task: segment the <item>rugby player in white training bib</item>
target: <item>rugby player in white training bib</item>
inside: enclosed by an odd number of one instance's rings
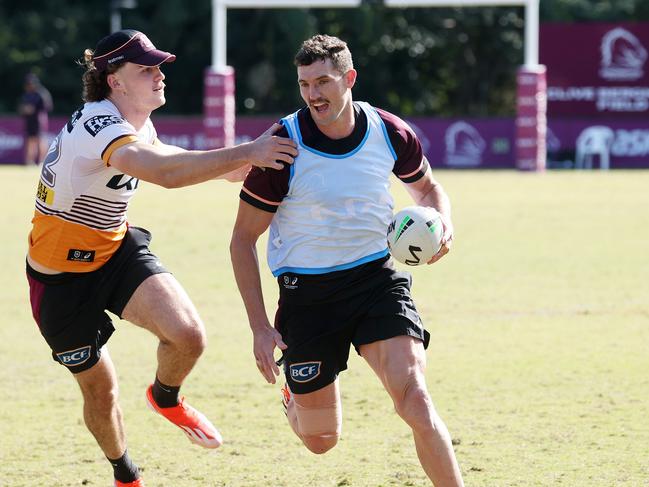
[[[342,420],[338,374],[346,369],[351,345],[364,358],[383,383],[402,419],[411,427],[419,460],[426,474],[436,486],[460,486],[464,484],[447,429],[434,408],[424,378],[428,337],[410,294],[411,275],[394,269],[387,247],[386,232],[393,214],[393,201],[389,191],[391,173],[396,175],[406,186],[417,205],[434,207],[440,212],[444,226],[443,246],[430,262],[436,262],[449,251],[453,236],[448,195],[434,178],[414,131],[398,117],[363,102],[353,102],[351,91],[357,76],[347,44],[337,38],[319,35],[305,41],[295,57],[300,94],[308,106],[282,119],[283,131],[277,133],[297,142],[299,153],[293,164],[279,171],[252,170],[245,180],[231,244],[232,264],[253,333],[255,360],[260,372],[269,383],[275,383],[280,371],[272,353],[280,347],[286,383],[282,391],[289,425],[307,448],[314,453],[324,453],[335,446],[341,433]],[[273,327],[265,310],[256,255],[256,240],[268,229],[268,265],[279,283],[280,297]]]

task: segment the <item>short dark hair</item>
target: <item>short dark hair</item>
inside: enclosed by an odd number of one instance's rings
[[[116,72],[119,68],[125,64],[124,62],[110,65],[104,71],[99,71],[95,66],[93,60],[93,50],[87,48],[84,52],[83,58],[77,62],[86,69],[82,76],[83,87],[82,92],[82,98],[84,102],[95,102],[100,101],[106,98],[110,95],[111,89],[108,85],[107,80],[108,75]]]
[[[337,37],[320,34],[305,40],[295,57],[294,64],[297,66],[307,66],[316,61],[323,61],[330,58],[335,69],[344,74],[351,69],[353,69],[353,63],[351,53],[346,43]]]

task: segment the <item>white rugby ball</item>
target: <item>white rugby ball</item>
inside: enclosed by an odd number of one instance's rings
[[[413,266],[426,264],[440,249],[443,232],[443,226],[439,212],[432,207],[411,206],[403,209],[394,215],[393,219],[388,228],[387,241],[390,252],[395,259],[402,263]]]

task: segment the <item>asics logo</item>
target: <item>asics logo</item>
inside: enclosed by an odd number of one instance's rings
[[[298,277],[296,276],[291,277],[287,275],[285,275],[283,279],[284,283],[284,287],[287,289],[297,289],[298,287],[297,283],[298,281]]]
[[[80,348],[56,354],[57,357],[61,364],[69,367],[72,366],[76,366],[82,364],[87,361],[90,357],[91,346],[89,345]]]
[[[303,363],[298,363],[290,365],[289,369],[291,378],[296,382],[301,383],[309,382],[319,376],[320,372],[321,362],[305,362]]]

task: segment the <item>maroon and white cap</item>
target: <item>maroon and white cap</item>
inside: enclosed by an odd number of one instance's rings
[[[152,42],[143,33],[136,30],[128,29],[124,29],[113,33],[100,40],[97,45],[92,58],[95,68],[99,71],[103,71],[109,66],[117,63],[130,62],[146,66],[156,66],[166,62],[173,62],[177,58],[174,54],[156,49]]]

